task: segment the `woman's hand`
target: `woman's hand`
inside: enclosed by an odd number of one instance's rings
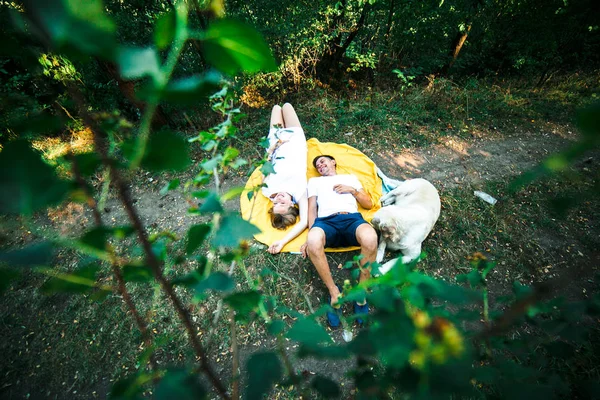
[[[281,251],[285,244],[283,241],[276,241],[268,248],[268,252],[272,254],[277,254]]]

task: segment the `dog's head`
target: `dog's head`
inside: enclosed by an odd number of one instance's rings
[[[380,232],[383,239],[389,242],[399,242],[401,234],[395,217],[393,213],[388,211],[385,207],[378,210],[371,222],[374,228]]]

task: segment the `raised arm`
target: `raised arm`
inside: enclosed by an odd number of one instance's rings
[[[308,224],[308,202],[305,194],[298,202],[299,212],[299,220],[289,231],[282,239],[273,243],[268,249],[269,253],[276,254],[280,252],[284,246],[303,232],[306,228]]]

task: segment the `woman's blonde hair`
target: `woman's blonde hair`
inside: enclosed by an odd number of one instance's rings
[[[271,221],[272,226],[277,229],[283,230],[292,225],[295,224],[299,215],[299,211],[298,207],[294,205],[289,207],[287,212],[282,214],[278,214],[273,212],[273,207],[269,208],[269,213]]]

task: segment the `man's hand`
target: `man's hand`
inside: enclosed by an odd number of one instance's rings
[[[272,254],[276,254],[280,252],[282,249],[284,245],[285,244],[281,241],[276,241],[268,248],[268,252]]]
[[[301,251],[302,258],[306,258],[307,256],[307,247],[308,243],[304,243],[300,248],[300,253]]]
[[[348,193],[354,195],[358,193],[358,191],[354,188],[350,186],[341,184],[333,185],[333,189],[336,193],[340,194],[344,194]]]

